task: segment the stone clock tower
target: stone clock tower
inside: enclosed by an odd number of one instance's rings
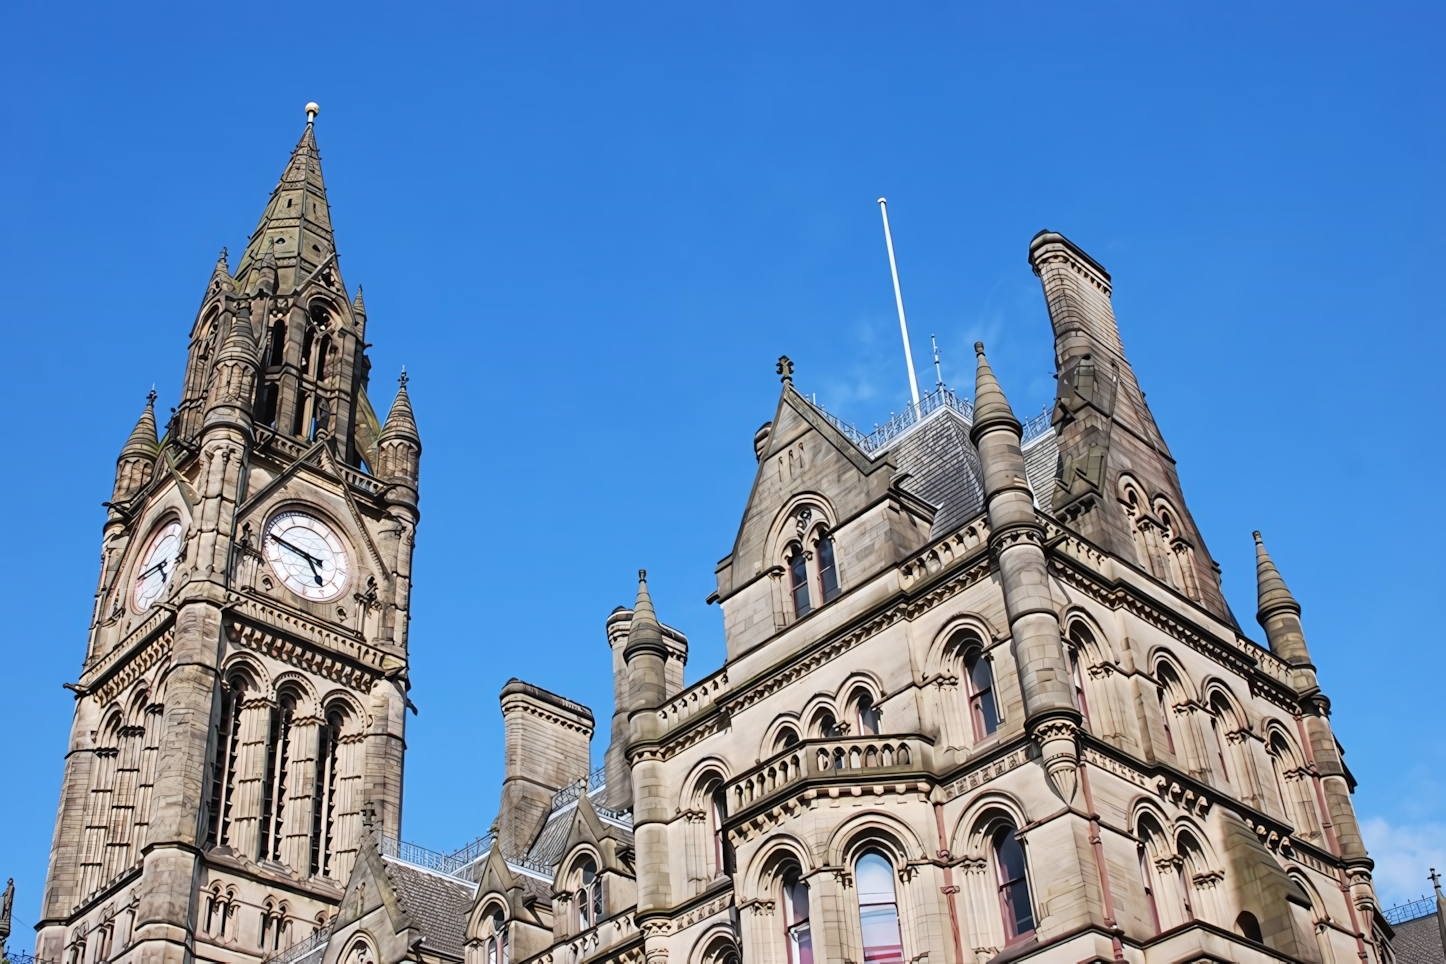
[[[339,268],[313,124],[317,107],[309,104],[307,125],[233,274],[223,253],[208,280],[192,332],[180,402],[158,436],[153,395],[120,454],[103,535],[100,579],[76,703],[38,940],[38,955],[57,964],[256,961],[305,937],[335,914],[366,824],[391,836],[399,832],[408,680],[407,630],[421,444],[403,379],[384,424],[367,399],[366,314],[359,288],[350,296]]]

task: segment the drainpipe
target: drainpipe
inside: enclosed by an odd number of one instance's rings
[[[942,861],[945,884],[943,891],[947,898],[953,941],[958,964],[966,964],[964,953],[956,899],[959,888],[954,884],[950,853],[947,842],[942,802],[933,802],[938,838],[938,858]]]
[[[1089,837],[1101,884],[1106,926],[1110,928],[1114,961],[1121,962],[1125,960],[1120,935],[1120,928],[1114,914],[1112,895],[1103,849],[1099,818],[1093,802],[1087,767],[1082,757],[1079,766],[1080,783],[1088,813],[1089,827]]]
[[[1325,834],[1331,851],[1338,859],[1341,855],[1341,851],[1323,792],[1320,775],[1314,759],[1312,746],[1305,730],[1302,715],[1297,712],[1294,717],[1302,747],[1309,767]],[[1358,951],[1358,957],[1363,963],[1369,960],[1348,879],[1343,868],[1337,867],[1337,874],[1350,916]]]

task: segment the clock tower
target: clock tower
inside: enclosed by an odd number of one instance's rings
[[[359,286],[352,296],[341,277],[315,134],[316,104],[307,105],[307,125],[233,274],[223,253],[210,276],[193,326],[180,401],[158,433],[153,394],[120,454],[103,534],[99,585],[76,700],[36,954],[56,964],[258,961],[308,936],[333,916],[355,859],[364,820],[386,835],[398,834],[402,795],[411,559],[418,518],[419,436],[403,378],[384,423],[368,402],[367,317]]]

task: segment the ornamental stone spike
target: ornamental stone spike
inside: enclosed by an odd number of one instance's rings
[[[1041,749],[1041,760],[1052,788],[1067,804],[1073,800],[1078,786],[1078,749],[1075,736],[1082,715],[1074,700],[1058,614],[1052,597],[1044,549],[1044,532],[1036,514],[1020,444],[1022,431],[985,357],[983,343],[975,343],[977,357],[975,419],[970,435],[979,452],[990,532],[990,543],[996,557],[1025,706],[1026,728]]]
[[[1293,665],[1310,665],[1310,657],[1300,621],[1301,607],[1289,590],[1264,545],[1261,534],[1258,530],[1253,533],[1256,549],[1258,596],[1257,620],[1265,631],[1271,651]]]

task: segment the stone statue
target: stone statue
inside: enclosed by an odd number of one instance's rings
[[[15,886],[12,878],[10,878],[4,891],[3,899],[0,903],[0,948],[2,948],[11,931],[11,920]]]

